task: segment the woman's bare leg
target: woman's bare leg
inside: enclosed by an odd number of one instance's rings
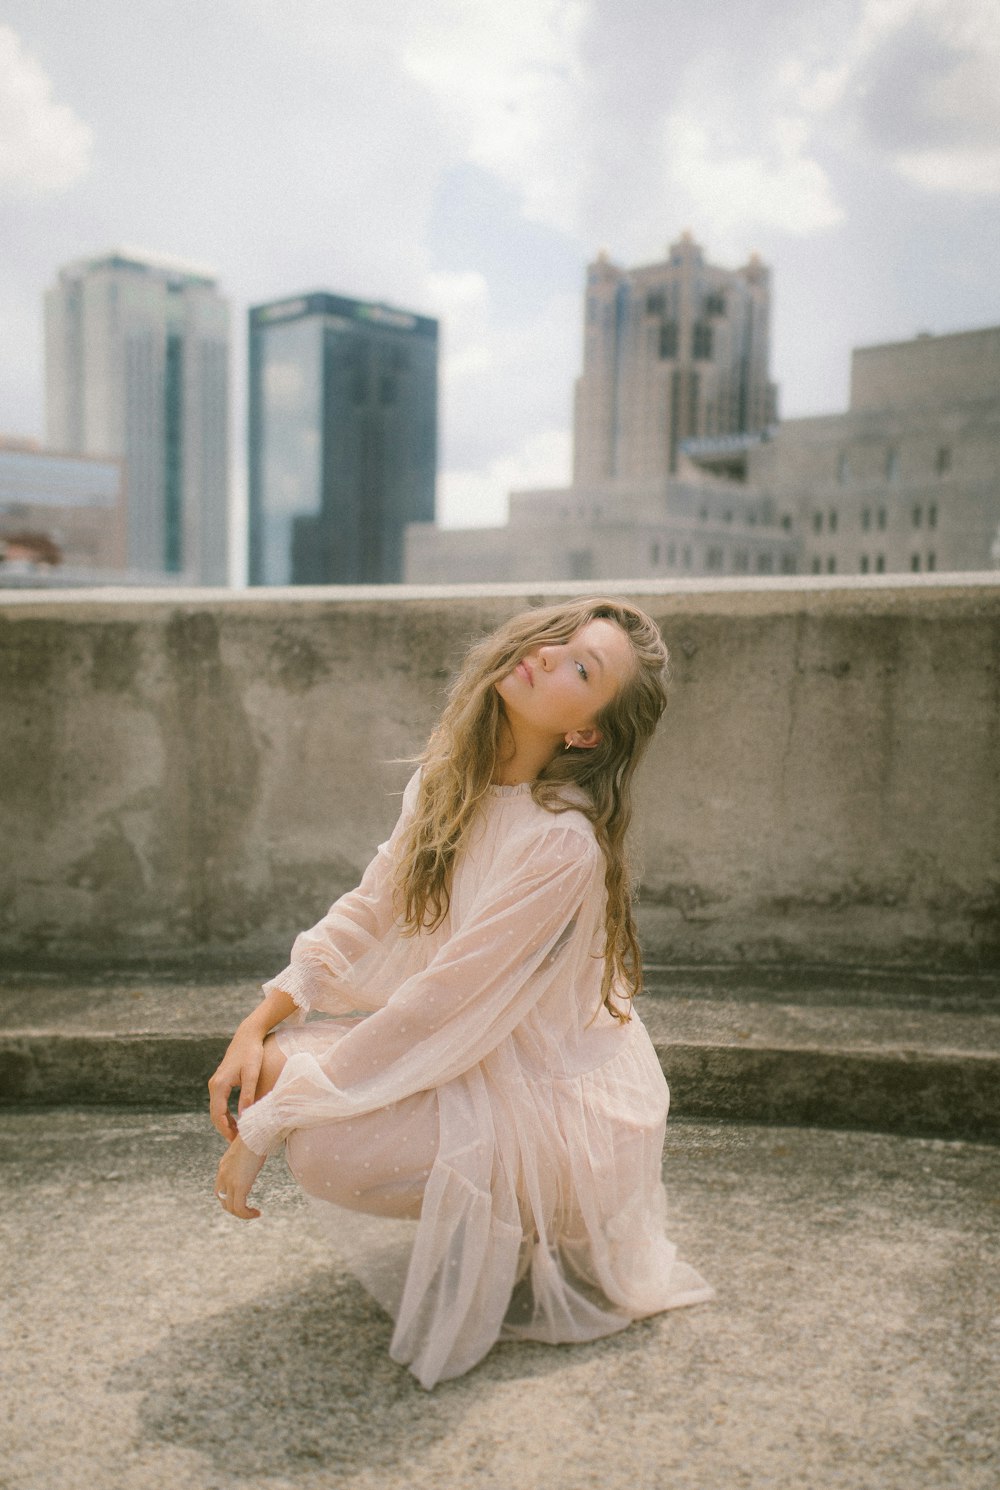
[[[424,1190],[440,1144],[437,1094],[431,1091],[415,1094],[376,1111],[291,1132],[285,1149],[288,1166],[304,1190],[316,1198],[369,1214],[414,1219],[420,1216]]]
[[[271,1092],[286,1062],[286,1058],[281,1050],[273,1033],[265,1037],[261,1070],[258,1080],[254,1100],[259,1100]]]

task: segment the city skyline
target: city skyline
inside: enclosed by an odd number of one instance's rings
[[[99,0],[85,13],[12,1],[0,31],[0,187],[9,228],[0,305],[0,425],[6,435],[42,435],[41,294],[61,263],[125,242],[214,266],[239,326],[248,305],[318,289],[409,306],[443,321],[440,515],[448,523],[502,522],[509,488],[557,483],[569,477],[572,382],[581,370],[580,292],[586,265],[603,246],[617,263],[653,262],[688,227],[715,263],[735,267],[756,250],[772,268],[775,292],[773,369],[783,417],[844,409],[850,347],[994,324],[1000,316],[991,257],[1000,231],[1000,15],[974,0],[834,0],[819,19],[786,1],[712,7],[563,0],[456,8],[440,0],[401,6],[390,21],[356,7],[297,0],[286,6],[179,7],[162,16]],[[232,353],[236,515],[244,498],[245,341],[237,335]]]

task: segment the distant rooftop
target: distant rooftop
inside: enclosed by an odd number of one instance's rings
[[[382,302],[362,300],[325,291],[310,291],[302,294],[251,306],[249,312],[251,327],[258,328],[272,323],[293,320],[311,316],[338,317],[348,321],[367,322],[396,330],[411,331],[420,335],[436,338],[438,333],[438,323],[436,319]]]
[[[117,268],[157,274],[215,286],[218,276],[214,268],[205,264],[184,260],[168,255],[149,251],[129,245],[122,245],[101,253],[76,260],[64,267],[61,273],[65,275],[101,268]]]

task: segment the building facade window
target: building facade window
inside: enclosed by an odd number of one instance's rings
[[[936,556],[934,551],[930,551],[927,556],[927,564],[926,566],[928,571],[934,571],[936,568]]]
[[[821,559],[817,556],[812,559],[811,567],[811,571],[815,576],[821,573]]]
[[[838,458],[837,467],[837,480],[842,485],[846,484],[850,476],[850,465],[848,456],[845,452],[841,452]]]
[[[784,553],[781,557],[781,573],[786,574],[794,574],[796,571],[795,555],[788,553]]]
[[[704,322],[699,322],[694,325],[693,346],[693,360],[711,361],[713,353],[713,334],[711,324]]]
[[[880,554],[876,556],[875,565],[875,572],[880,574],[885,572],[885,560],[884,555]]]
[[[773,555],[769,552],[763,552],[758,554],[757,559],[757,572],[760,574],[771,574],[773,571]]]
[[[871,522],[871,510],[867,507],[862,510],[861,517],[861,524],[862,530],[866,532],[870,530]]]
[[[683,567],[689,570],[692,566],[692,553],[690,545],[685,545],[683,549]]]
[[[831,533],[835,533],[837,530],[838,515],[836,509],[830,509],[828,515],[828,528]]]
[[[862,555],[860,559],[860,574],[866,574],[869,572],[869,559],[867,555]]]
[[[815,512],[813,515],[813,529],[817,534],[822,532],[823,517],[821,512]]]
[[[912,510],[912,521],[915,528],[921,527],[923,515],[921,504],[915,504]]]
[[[676,322],[667,322],[660,326],[659,341],[659,355],[661,360],[667,360],[676,358],[678,353],[678,328]]]
[[[749,569],[749,555],[747,549],[736,549],[734,556],[734,562],[733,567],[735,573],[746,573]]]
[[[931,504],[928,509],[928,526],[931,528],[936,528],[937,522],[937,508],[936,504]]]
[[[913,554],[911,557],[911,571],[916,572],[920,572],[920,558],[919,554]]]
[[[724,562],[724,550],[719,546],[712,546],[707,549],[706,556],[706,567],[711,572],[718,572],[723,568]]]
[[[877,517],[877,527],[879,531],[884,531],[886,528],[886,510],[884,506],[878,508]]]
[[[828,574],[832,574],[836,573],[836,560],[835,556],[829,556],[827,559],[826,569]]]
[[[658,542],[654,542],[650,544],[650,563],[655,566],[659,564],[660,558],[660,546]]]
[[[952,467],[952,450],[950,446],[945,445],[938,447],[936,458],[936,470],[938,475],[943,475],[950,471]]]
[[[899,457],[898,450],[891,447],[887,453],[885,472],[887,480],[891,482],[897,482],[899,475]]]

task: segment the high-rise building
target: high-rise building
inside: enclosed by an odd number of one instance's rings
[[[728,270],[707,264],[701,248],[687,232],[669,248],[666,261],[626,271],[601,254],[588,268],[585,302],[583,370],[575,389],[573,486],[590,486],[607,481],[650,482],[677,473],[680,442],[692,437],[760,433],[776,420],[775,386],[769,381],[770,270],[754,254],[743,268]]]
[[[741,269],[727,270],[707,264],[700,246],[686,233],[670,247],[666,261],[633,270],[620,269],[602,253],[586,270],[583,369],[575,387],[573,484],[568,488],[512,492],[509,524],[503,529],[446,530],[412,528],[407,535],[406,579],[419,583],[495,580],[564,580],[729,573],[794,574],[798,546],[789,512],[732,482],[719,491],[689,459],[686,448],[694,436],[723,445],[730,465],[744,466],[746,449],[768,440],[776,415],[776,390],[769,378],[770,270],[755,256]]]
[[[325,293],[314,293],[251,308],[249,315],[249,576],[250,584],[381,583],[402,580],[405,524],[434,520],[436,462],[438,325],[436,320],[394,308]]]
[[[124,458],[128,517],[127,558],[130,569],[150,573],[184,574],[194,583],[227,584],[228,516],[228,305],[219,295],[213,273],[188,265],[123,249],[65,266],[46,296],[46,436],[48,447],[61,452]]]

